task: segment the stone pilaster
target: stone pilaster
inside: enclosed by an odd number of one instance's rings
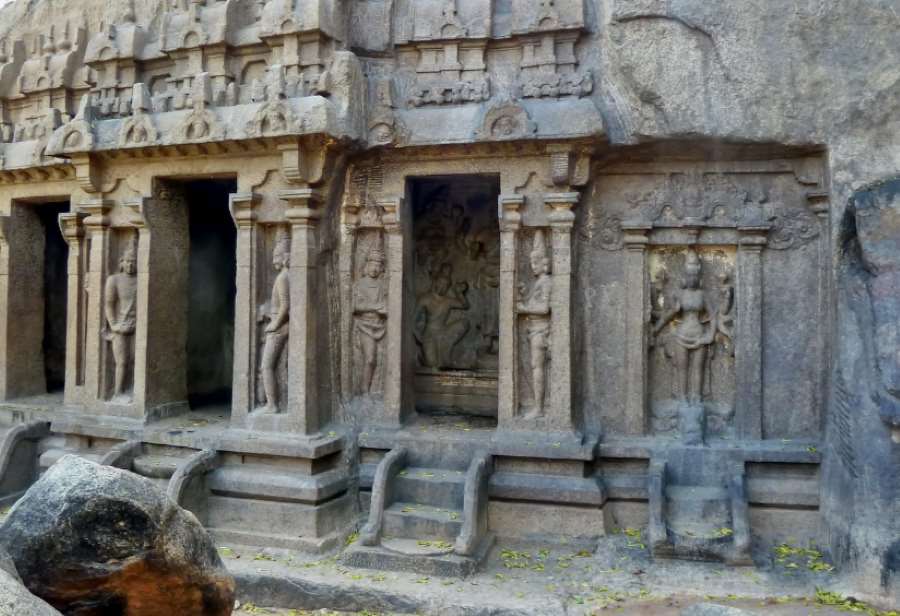
[[[359,224],[359,212],[362,206],[358,203],[350,203],[343,206],[343,216],[342,225],[344,236],[339,257],[339,272],[341,288],[341,305],[345,307],[343,311],[340,330],[341,340],[341,390],[343,399],[348,400],[353,397],[353,313],[352,309],[355,260],[357,248],[357,232]]]
[[[316,357],[318,324],[317,311],[322,309],[323,304],[316,294],[317,223],[321,213],[318,208],[321,202],[321,194],[312,188],[287,189],[280,193],[280,198],[287,203],[286,217],[291,229],[290,286],[290,329],[288,344],[288,401],[285,413],[287,420],[285,427],[289,431],[307,435],[316,434],[327,421],[318,405],[318,366]]]
[[[242,426],[247,416],[254,409],[256,387],[259,345],[257,324],[258,312],[259,262],[259,230],[257,222],[256,207],[260,201],[260,195],[252,193],[238,193],[230,195],[229,202],[230,211],[236,226],[236,288],[235,311],[234,361],[231,421],[235,426]]]
[[[521,227],[521,210],[524,205],[524,196],[507,194],[499,197],[498,202],[500,221],[500,267],[499,292],[498,415],[498,425],[504,429],[514,429],[516,416],[518,412],[518,353],[516,305],[517,299],[518,247],[518,234]]]
[[[762,389],[762,364],[763,334],[762,324],[763,300],[763,287],[762,252],[767,242],[768,226],[739,227],[739,242],[737,254],[736,296],[737,310],[735,361],[735,421],[738,437],[744,439],[759,439],[763,438],[762,413],[763,402]]]
[[[110,351],[102,333],[105,318],[103,300],[105,282],[110,270],[111,232],[108,214],[113,205],[111,201],[101,198],[91,198],[79,204],[79,211],[88,214],[83,223],[90,242],[90,248],[87,283],[88,304],[86,314],[87,321],[85,347],[85,404],[96,407],[96,403],[104,403],[111,385],[111,376],[107,368]]]
[[[84,221],[86,214],[79,212],[67,212],[59,215],[59,226],[62,236],[68,245],[67,282],[66,362],[65,372],[64,401],[68,406],[82,402],[83,387],[85,382],[85,345],[87,297],[85,291],[86,264],[85,235]]]
[[[571,307],[572,269],[572,228],[576,217],[572,210],[579,200],[578,192],[548,194],[544,196],[544,203],[551,208],[548,218],[551,229],[552,255],[551,275],[553,280],[551,300],[550,373],[547,391],[547,418],[546,429],[555,432],[574,432],[576,428],[573,416],[572,399]]]
[[[43,271],[44,251],[44,233],[38,217],[25,209],[26,205],[12,202],[10,214],[0,218],[0,401],[45,393],[44,365],[42,349],[44,309]]]
[[[637,224],[623,224],[625,248],[625,327],[625,368],[624,372],[625,408],[625,432],[630,435],[643,435],[647,427],[648,340],[648,329],[650,318],[649,291],[649,280],[647,258],[648,234],[651,229],[651,225]]]
[[[405,241],[403,229],[403,199],[398,197],[379,199],[378,204],[384,211],[383,222],[385,231],[388,284],[387,326],[385,348],[384,411],[382,422],[388,425],[399,425],[409,410],[408,406],[411,398],[409,391],[413,378],[409,357],[405,352],[410,344],[409,319],[407,318],[406,291],[412,280],[407,280]]]

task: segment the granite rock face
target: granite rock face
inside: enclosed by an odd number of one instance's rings
[[[59,616],[59,612],[27,591],[18,575],[13,561],[5,551],[0,550],[0,616]]]
[[[0,529],[0,546],[8,551],[27,588],[67,614],[85,615],[109,613],[137,616],[165,613],[228,616],[234,605],[234,585],[206,532],[193,515],[176,506],[149,481],[128,472],[100,465],[71,456],[61,459],[19,500]]]

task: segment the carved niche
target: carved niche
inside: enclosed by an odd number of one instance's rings
[[[485,413],[496,412],[496,386],[499,346],[499,268],[500,262],[499,229],[495,208],[496,196],[484,181],[447,185],[437,181],[421,184],[413,209],[415,311],[413,324],[417,355],[417,391],[439,394],[450,376],[472,392],[469,402],[474,412]],[[428,395],[417,395],[417,404],[428,405]]]
[[[388,306],[385,244],[381,208],[368,204],[360,213],[354,264],[352,296],[352,328],[354,391],[367,395],[384,391],[384,343],[387,327]]]
[[[518,250],[528,255],[528,259],[518,259],[522,269],[519,273],[520,281],[516,309],[519,332],[520,351],[519,356],[521,360],[520,372],[525,378],[521,380],[528,385],[520,387],[520,413],[527,418],[543,417],[548,400],[547,391],[550,355],[551,319],[551,296],[552,292],[551,263],[546,239],[549,233],[539,227],[528,234],[522,234],[524,245]]]
[[[255,413],[271,414],[284,413],[286,406],[288,391],[288,346],[290,323],[290,266],[291,238],[287,227],[279,225],[270,225],[263,233],[263,250],[272,257],[267,275],[262,276],[264,287],[269,293],[257,312],[257,340],[259,344],[259,356]]]
[[[722,247],[697,249],[694,245],[683,248],[661,247],[650,254],[649,264],[651,273],[649,345],[650,349],[649,400],[652,432],[656,434],[678,435],[689,441],[702,441],[705,434],[712,437],[732,437],[734,433],[735,349],[734,335],[735,327],[734,251]]]

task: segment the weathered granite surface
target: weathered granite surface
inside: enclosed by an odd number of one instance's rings
[[[193,515],[179,508],[146,479],[122,470],[103,466],[70,455],[60,460],[18,501],[0,527],[0,546],[9,553],[27,588],[60,609],[73,614],[111,611],[131,616],[157,614],[162,610],[213,616],[227,616],[233,610],[234,581],[226,571],[209,537]]]
[[[130,440],[128,464],[164,483],[200,449],[214,449],[216,464],[190,478],[190,508],[221,537],[262,545],[334,546],[355,527],[368,506],[372,537],[386,524],[414,542],[433,532],[482,546],[494,535],[590,536],[651,521],[655,554],[764,560],[771,544],[794,539],[819,545],[860,591],[888,598],[897,594],[900,515],[898,170],[900,166],[900,15],[893,0],[709,1],[699,0],[146,0],[18,0],[0,11],[0,394],[5,410],[0,427],[34,420],[52,421],[51,434],[9,439],[0,456],[20,480],[67,452],[100,458]],[[65,387],[45,398],[56,357],[41,345],[55,331],[65,331]],[[222,397],[201,416],[190,374],[207,364]],[[201,245],[233,221],[237,236],[204,262]],[[52,260],[57,220],[69,257]],[[14,499],[20,486],[0,475],[0,498]],[[45,308],[66,302],[63,323]],[[191,323],[208,325],[207,337],[191,336]],[[430,506],[453,512],[450,519],[430,517]],[[195,220],[220,215],[204,233]]]

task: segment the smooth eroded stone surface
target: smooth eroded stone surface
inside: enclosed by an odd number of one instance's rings
[[[748,612],[736,608],[708,603],[701,603],[689,607],[683,610],[680,616],[748,616]]]
[[[224,567],[209,536],[194,516],[171,502],[152,482],[129,472],[100,465],[67,455],[51,468],[18,502],[0,528],[0,549],[7,549],[28,589],[69,615],[86,616],[105,614],[144,616],[163,614],[188,614],[200,616],[230,615],[234,601],[234,582]]]

